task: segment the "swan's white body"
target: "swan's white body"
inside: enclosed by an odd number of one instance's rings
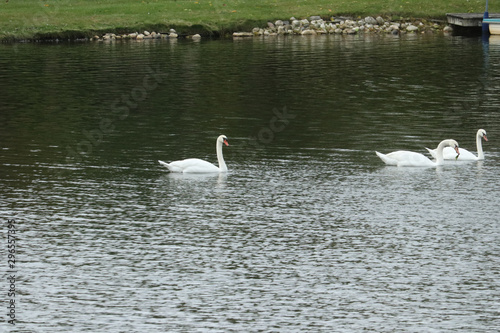
[[[227,167],[224,160],[222,152],[222,146],[223,142],[226,146],[229,146],[226,136],[220,135],[216,141],[216,150],[219,167],[216,166],[206,161],[199,159],[195,158],[191,158],[182,160],[174,161],[170,163],[167,163],[160,160],[158,162],[162,165],[168,168],[171,172],[190,173],[206,173],[227,172]]]
[[[428,158],[422,154],[414,152],[408,151],[397,151],[387,154],[383,154],[376,152],[377,156],[385,163],[389,165],[392,165],[401,167],[405,166],[416,167],[432,167],[440,165],[444,163],[443,155],[443,151],[444,147],[452,147],[458,155],[458,143],[454,140],[448,139],[442,141],[438,146],[436,150],[436,162],[432,161]]]
[[[482,139],[488,141],[485,129],[479,129],[476,135],[477,156],[465,149],[459,147],[460,156],[459,154],[458,160],[466,161],[467,160],[471,161],[478,160],[484,160],[484,153],[482,147]],[[451,147],[446,147],[443,151],[443,155],[445,160],[451,160],[456,158],[456,154],[454,152]],[[428,148],[426,148],[433,157],[436,158],[436,149],[432,150]]]

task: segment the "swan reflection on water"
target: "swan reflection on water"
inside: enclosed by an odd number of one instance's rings
[[[227,173],[169,173],[161,177],[165,179],[170,179],[174,181],[186,182],[195,181],[211,181],[215,180],[219,183],[227,181]]]
[[[217,188],[223,188],[226,186],[227,178],[227,173],[168,173],[160,176],[160,182],[165,183],[176,184],[194,190],[197,188],[208,188],[212,187]]]

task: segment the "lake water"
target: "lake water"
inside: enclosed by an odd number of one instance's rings
[[[16,229],[15,266],[8,268],[7,251],[2,258],[2,331],[38,332],[499,332],[500,323],[500,40],[440,36],[331,36],[226,40],[192,40],[109,43],[0,44],[0,189],[3,249],[8,248],[8,223]],[[425,147],[435,148],[442,139],[453,138],[464,148],[475,152],[475,133],[480,127],[488,131],[484,161],[467,163],[451,161],[437,168],[402,168],[386,166],[374,153],[405,149],[425,153]],[[192,175],[170,174],[156,162],[198,157],[216,163],[215,140],[220,133],[228,136],[230,146],[223,149],[229,173],[221,175]],[[9,303],[14,299],[16,325],[8,324]],[[14,281],[15,295],[6,296]]]

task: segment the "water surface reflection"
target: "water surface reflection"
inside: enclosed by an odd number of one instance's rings
[[[324,36],[316,38],[291,38],[98,44],[0,45],[0,87],[4,93],[0,101],[0,148],[1,212],[4,219],[15,218],[19,229],[19,329],[39,332],[128,331],[166,332],[215,331],[378,331],[493,332],[498,327],[499,269],[499,151],[499,51],[490,43],[487,58],[481,39],[437,36]],[[472,163],[448,163],[434,169],[386,167],[374,153],[404,149],[423,152],[445,138],[455,138],[462,147],[474,151],[474,132],[485,127],[490,141],[484,144],[486,160]],[[215,163],[213,140],[223,132],[232,142],[223,152],[230,172],[222,175],[171,175],[156,162],[198,157]],[[157,85],[141,93],[151,69],[162,75]],[[285,108],[294,116],[272,128],[271,120]],[[110,119],[108,132],[101,129],[103,119]]]

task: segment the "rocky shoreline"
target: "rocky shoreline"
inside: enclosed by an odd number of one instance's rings
[[[283,35],[307,35],[330,34],[344,34],[351,35],[361,33],[399,34],[412,33],[428,33],[443,32],[450,33],[454,30],[449,26],[440,21],[421,19],[407,19],[393,20],[385,19],[380,16],[375,17],[369,16],[362,19],[355,19],[347,17],[332,17],[328,22],[317,16],[312,16],[308,19],[297,19],[293,17],[286,21],[278,20],[273,23],[268,21],[268,27],[262,28],[256,27],[250,32],[234,32],[232,37],[249,37],[260,36]]]
[[[181,35],[174,29],[170,29],[169,33],[163,33],[144,31],[141,33],[137,32],[121,34],[107,33],[102,36],[95,35],[94,37],[90,38],[90,40],[99,41],[122,40],[136,40],[159,39],[176,39]],[[194,35],[185,36],[194,39],[200,39],[202,35],[196,34]]]
[[[444,21],[431,19],[417,19],[397,17],[388,18],[368,16],[364,18],[340,17],[331,17],[327,21],[318,16],[312,16],[308,18],[300,19],[292,17],[288,20],[277,20],[273,22],[268,22],[266,27],[255,27],[250,31],[240,31],[224,33],[215,31],[210,32],[204,31],[197,34],[188,34],[171,29],[161,32],[149,31],[121,33],[108,32],[101,34],[96,34],[90,37],[79,37],[73,38],[69,37],[49,37],[19,40],[24,42],[35,41],[60,41],[64,40],[85,41],[107,41],[130,40],[168,39],[187,38],[198,40],[204,37],[212,38],[216,36],[239,38],[244,37],[299,35],[317,35],[332,34],[341,35],[370,34],[391,34],[395,35],[414,34],[452,33],[454,29]]]
[[[414,19],[408,18],[390,19],[379,16],[375,17],[369,16],[364,18],[338,17],[331,17],[330,20],[325,20],[318,16],[313,16],[303,19],[297,19],[293,17],[288,20],[277,20],[274,22],[268,22],[266,27],[255,27],[251,31],[233,32],[231,37],[250,37],[267,36],[290,35],[321,35],[326,34],[349,35],[366,33],[383,34],[393,34],[395,35],[417,33],[437,33],[439,32],[450,33],[454,30],[443,21],[427,19]],[[175,39],[181,37],[186,38],[199,39],[203,36],[199,34],[189,35],[184,35],[171,28],[168,32],[153,32],[145,31],[120,34],[108,33],[93,36],[90,40],[97,41],[126,40],[167,39]]]

